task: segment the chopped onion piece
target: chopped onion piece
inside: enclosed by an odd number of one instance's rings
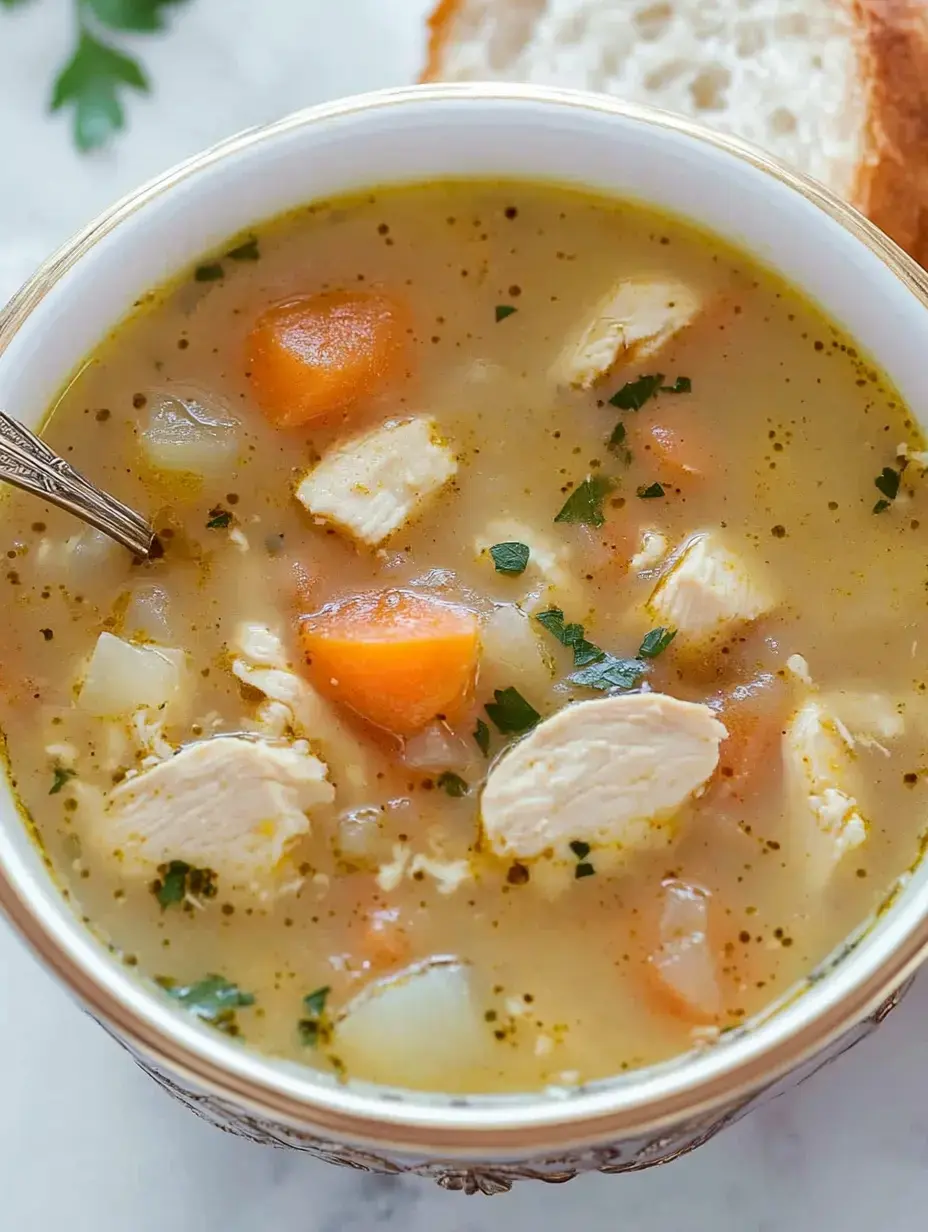
[[[710,894],[702,888],[676,880],[668,880],[663,883],[664,897],[659,929],[660,944],[650,960],[663,989],[687,1016],[702,1020],[715,1018],[721,1010],[721,995],[715,961],[707,935]]]
[[[352,1001],[336,1023],[334,1049],[349,1073],[371,1080],[419,1089],[447,1090],[458,1075],[472,1075],[490,1061],[492,1038],[473,996],[468,967],[453,959],[433,959],[373,984]]]
[[[186,665],[184,652],[180,650],[133,644],[105,631],[99,636],[79,693],[79,705],[89,713],[100,718],[129,716],[142,707],[165,709],[180,699],[185,681]]]
[[[466,766],[472,760],[471,747],[461,736],[456,734],[443,722],[434,722],[407,740],[404,747],[403,758],[406,765],[414,769],[438,771]]]
[[[150,463],[157,469],[206,476],[220,476],[234,466],[240,447],[240,424],[218,397],[191,386],[159,391],[150,396],[150,413],[148,423],[140,435],[142,446]]]
[[[123,630],[130,637],[142,637],[156,642],[168,640],[172,635],[172,628],[170,618],[170,601],[167,591],[157,583],[145,583],[132,590],[123,620]]]

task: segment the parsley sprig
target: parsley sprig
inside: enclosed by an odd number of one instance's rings
[[[127,90],[149,93],[150,83],[141,63],[112,42],[108,32],[133,35],[156,33],[165,30],[167,11],[185,4],[189,0],[72,0],[75,29],[75,45],[72,54],[55,79],[50,104],[52,112],[73,107],[73,131],[75,143],[82,153],[101,147],[126,124],[122,97]],[[23,6],[31,0],[0,0],[0,7],[12,10]]]

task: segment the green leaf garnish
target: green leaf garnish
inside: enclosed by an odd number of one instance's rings
[[[595,874],[595,868],[591,863],[585,862],[577,863],[575,870],[575,879],[582,879],[591,876]]]
[[[557,607],[536,614],[536,620],[562,644],[572,650],[574,655],[574,665],[580,668],[603,657],[605,652],[594,644],[586,640],[584,626],[578,623],[565,623],[563,611]]]
[[[501,734],[520,734],[533,728],[541,718],[540,713],[513,687],[508,687],[502,690],[494,690],[494,702],[486,703],[484,708],[489,717]]]
[[[74,138],[79,151],[88,151],[103,145],[113,133],[122,129],[125,121],[119,91],[126,87],[148,93],[150,83],[136,61],[94,37],[86,28],[82,28],[76,50],[55,81],[50,107],[54,112],[69,104],[74,106]]]
[[[76,771],[58,766],[54,768],[53,775],[53,783],[48,794],[53,795],[60,793],[69,780],[76,776]]]
[[[643,485],[638,487],[636,493],[639,498],[644,499],[650,499],[663,497],[665,493],[664,487],[659,482],[655,482],[649,485]]]
[[[675,394],[690,393],[692,389],[692,383],[689,377],[678,376],[673,385],[661,385],[661,392],[665,392]]]
[[[648,669],[647,664],[637,659],[621,659],[605,653],[602,658],[589,666],[570,675],[569,680],[576,685],[602,691],[613,689],[626,690],[634,688]]]
[[[872,512],[878,514],[888,510],[891,506],[891,501],[884,499],[880,499],[874,504]]]
[[[460,798],[468,794],[470,790],[468,783],[462,777],[451,771],[444,771],[437,780],[437,785],[445,790],[447,795],[454,798]]]
[[[239,1033],[236,1018],[236,1010],[254,1005],[255,998],[252,994],[244,992],[221,975],[210,974],[193,984],[180,985],[170,978],[161,977],[156,981],[172,998],[196,1017],[229,1034],[235,1035]]]
[[[671,630],[658,626],[647,633],[641,643],[638,653],[640,657],[653,659],[662,653],[670,644],[676,636],[676,630]]]
[[[473,733],[473,737],[484,757],[488,757],[491,737],[490,731],[487,725],[482,719],[478,719]]]
[[[620,420],[616,424],[607,442],[607,448],[617,456],[624,465],[629,466],[632,460],[632,454],[626,443],[627,430],[624,423]]]
[[[216,508],[210,511],[209,519],[206,524],[207,529],[226,529],[231,523],[233,514],[231,512],[220,508]]]
[[[227,258],[237,261],[256,261],[260,259],[260,255],[257,238],[253,237],[230,250],[225,254]]]
[[[298,1021],[298,1029],[301,1041],[305,1046],[316,1047],[321,1042],[325,1042],[330,1034],[330,1027],[325,1012],[326,1003],[331,990],[330,986],[321,986],[303,998],[306,1016]]]
[[[497,572],[513,576],[521,574],[529,563],[530,551],[528,545],[514,541],[501,543],[491,546],[489,550]]]
[[[877,502],[873,509],[873,513],[879,513],[888,508],[890,503],[896,499],[899,490],[902,472],[887,465],[873,482],[885,499]]]
[[[610,404],[620,409],[626,410],[637,411],[658,392],[664,379],[664,375],[659,373],[651,375],[643,375],[633,381],[626,383],[608,400]]]
[[[570,850],[577,856],[578,860],[583,860],[589,853],[591,849],[589,844],[580,840],[574,840],[569,843]]]
[[[194,279],[198,282],[210,282],[224,279],[225,273],[223,266],[218,262],[209,262],[197,266],[194,271]]]
[[[578,523],[598,527],[604,525],[603,505],[605,498],[614,486],[614,482],[606,476],[589,476],[574,489],[554,519],[555,523]]]
[[[497,305],[495,309],[495,321],[498,323],[510,316],[514,314],[517,310],[514,306],[508,305]]]
[[[217,892],[216,875],[211,869],[194,867],[184,861],[174,860],[158,867],[159,877],[152,884],[151,889],[163,909],[182,902],[188,897],[206,899],[215,897]]]

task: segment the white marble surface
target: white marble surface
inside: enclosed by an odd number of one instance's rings
[[[404,1232],[488,1232],[573,1226],[586,1232],[620,1228],[633,1232],[816,1232],[820,1230],[912,1232],[925,1228],[928,1199],[928,976],[878,1034],[826,1071],[674,1166],[628,1177],[585,1179],[561,1188],[526,1184],[507,1197],[483,1199],[443,1193],[427,1182],[366,1177],[232,1139],[202,1124],[168,1099],[67,999],[0,923],[0,1229],[4,1232],[321,1232],[366,1232],[379,1226]],[[111,152],[83,160],[73,153],[63,122],[43,114],[51,68],[66,51],[68,0],[36,0],[34,7],[0,16],[0,295],[7,294],[45,253],[119,194],[189,153],[241,127],[331,96],[410,80],[420,63],[425,0],[195,0],[166,39],[139,43],[158,88],[152,100],[133,100],[130,132]]]

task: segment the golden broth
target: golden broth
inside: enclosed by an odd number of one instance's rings
[[[66,389],[46,424],[45,439],[103,487],[152,515],[166,550],[162,559],[140,566],[82,533],[68,516],[12,492],[4,511],[8,567],[1,721],[21,799],[78,911],[128,961],[146,975],[188,983],[219,972],[255,998],[231,1024],[251,1046],[352,1075],[454,1091],[528,1089],[573,1084],[665,1059],[747,1021],[798,982],[873,911],[916,855],[922,825],[927,644],[918,637],[927,592],[918,522],[926,516],[918,466],[909,466],[892,507],[876,515],[874,482],[899,445],[923,447],[913,422],[888,384],[808,302],[751,261],[683,225],[636,206],[546,186],[459,182],[319,204],[255,231],[256,243],[147,298]],[[654,583],[627,569],[643,530],[658,527],[674,545],[697,529],[720,528],[748,565],[769,577],[780,603],[723,651],[694,663],[674,643],[653,662],[648,682],[694,701],[770,672],[795,699],[789,655],[802,654],[819,688],[886,694],[905,711],[905,733],[856,750],[868,840],[841,861],[824,888],[804,889],[802,854],[793,842],[776,749],[765,753],[767,775],[723,808],[711,791],[688,814],[675,846],[632,855],[619,867],[553,884],[476,849],[480,784],[490,765],[471,736],[494,689],[516,687],[543,715],[592,692],[565,683],[571,654],[530,617],[536,657],[483,655],[473,705],[453,727],[461,739],[455,771],[471,789],[463,797],[448,795],[437,776],[407,767],[399,743],[349,720],[372,771],[365,783],[336,778],[335,804],[312,811],[312,832],[293,854],[304,881],[276,900],[225,893],[161,907],[148,880],[125,875],[118,856],[90,834],[98,816],[83,794],[86,787],[104,790],[139,766],[127,726],[82,715],[76,689],[102,630],[182,649],[196,689],[164,736],[172,746],[252,722],[262,698],[231,673],[229,645],[242,621],[260,622],[280,632],[297,667],[296,615],[353,594],[400,585],[475,607],[485,625],[493,612],[522,601],[534,612],[556,603],[602,647],[632,656],[653,622],[641,611]],[[299,294],[330,288],[385,287],[409,304],[414,334],[409,379],[364,403],[348,425],[277,430],[258,411],[245,373],[245,336],[267,306]],[[461,465],[452,488],[374,553],[315,523],[293,498],[294,480],[335,441],[396,415],[428,411],[454,445]],[[350,998],[373,978],[441,954],[469,962],[483,1040],[444,1067],[440,1081],[370,1051],[346,1063],[330,1027]],[[588,394],[562,389],[552,380],[551,363],[592,307],[626,271],[669,272],[701,288],[714,306],[693,328],[670,342],[655,360],[615,375]],[[710,1024],[696,1021],[653,992],[653,955],[662,882],[671,875],[711,894],[711,936],[725,1008]],[[194,385],[240,421],[237,449],[220,471],[201,480],[152,468],[141,438],[160,391]],[[563,553],[569,577],[547,600],[525,601],[534,578],[499,574],[475,545],[495,521],[532,527]],[[600,528],[553,522],[568,495],[588,474],[615,479]],[[376,879],[400,848],[469,863],[469,876],[453,890],[428,873]],[[606,401],[626,380],[660,370],[668,385],[685,377],[691,392],[660,393],[638,411],[620,411]],[[699,474],[674,469],[652,446],[653,425],[680,430]],[[304,997],[321,986],[331,988],[319,1032],[300,1030]],[[622,420],[632,461],[605,443]],[[491,725],[492,757],[508,743]],[[664,495],[639,497],[654,482]]]

